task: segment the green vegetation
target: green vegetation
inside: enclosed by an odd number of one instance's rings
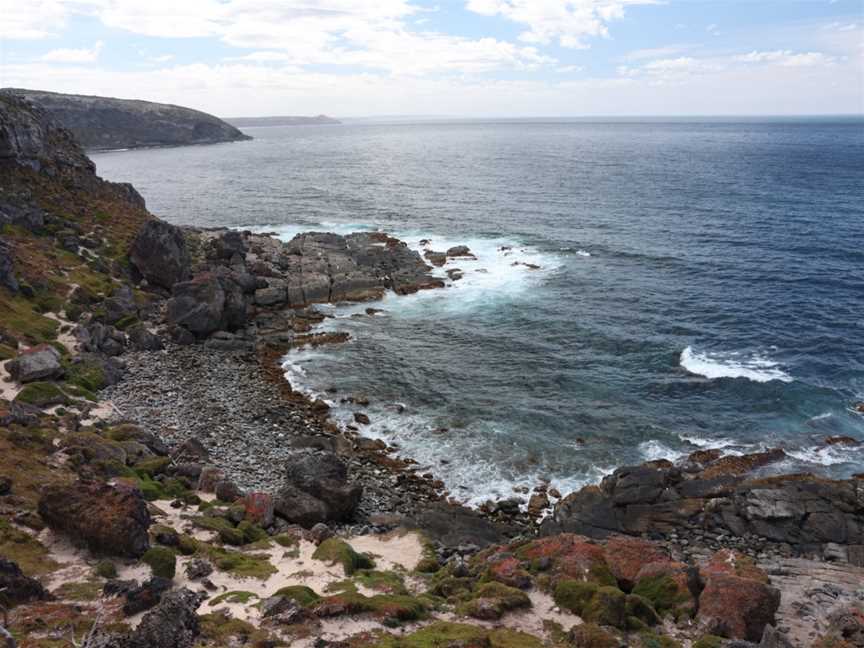
[[[96,580],[88,580],[81,582],[69,582],[62,585],[52,593],[60,600],[87,601],[92,601],[101,597],[102,585],[100,581]]]
[[[281,596],[293,600],[298,604],[304,607],[308,607],[322,599],[314,590],[306,586],[298,585],[293,586],[287,586],[280,589],[273,593],[273,596]]]
[[[56,339],[59,326],[57,321],[43,316],[36,311],[35,304],[22,297],[12,297],[5,293],[0,292],[0,313],[3,313],[3,325],[7,331],[33,345],[47,342]]]
[[[588,582],[571,580],[564,580],[559,582],[554,591],[553,597],[556,603],[561,607],[568,610],[577,615],[581,616],[585,606],[593,597],[599,587],[596,584]]]
[[[639,638],[642,648],[681,648],[681,644],[677,641],[669,637],[661,636],[651,632],[641,632]]]
[[[342,565],[345,574],[351,576],[359,569],[373,569],[375,565],[373,561],[369,556],[355,552],[351,546],[343,540],[336,538],[329,538],[319,545],[312,557],[317,560]]]
[[[98,362],[90,361],[84,361],[80,362],[65,362],[64,366],[66,370],[66,383],[69,385],[74,385],[90,392],[97,392],[107,386],[107,382],[103,368]]]
[[[95,566],[94,573],[98,576],[105,579],[112,579],[117,578],[117,569],[113,562],[109,560],[102,560]]]
[[[722,637],[711,635],[704,635],[692,644],[692,648],[721,648],[724,641]]]
[[[457,607],[457,611],[460,615],[483,619],[497,619],[502,617],[506,612],[531,606],[530,600],[526,594],[518,589],[507,586],[497,582],[489,582],[480,584],[469,600]]]
[[[196,552],[208,557],[217,569],[228,572],[240,577],[247,577],[265,580],[278,571],[269,561],[269,557],[265,554],[256,554],[230,550],[195,540]]]
[[[653,576],[648,576],[639,580],[633,589],[632,593],[648,600],[658,613],[663,614],[670,612],[678,616],[679,608],[689,601],[689,595],[681,591],[675,580],[667,574],[660,574]]]
[[[229,591],[215,597],[208,602],[209,606],[214,607],[222,603],[237,603],[246,604],[254,598],[259,598],[256,594],[246,591]]]
[[[47,382],[34,382],[25,385],[15,398],[16,401],[40,407],[46,407],[52,405],[63,404],[67,404],[69,400],[56,384]]]
[[[162,578],[173,579],[176,571],[176,555],[170,550],[163,547],[152,547],[142,556],[142,561],[151,567],[153,574]]]
[[[594,623],[584,623],[573,628],[571,634],[573,641],[573,645],[586,648],[619,648],[620,642],[618,639]]]
[[[0,516],[0,555],[15,562],[25,574],[32,577],[49,573],[57,570],[59,566],[50,556],[49,551],[33,536],[28,532],[15,528],[4,518]]]

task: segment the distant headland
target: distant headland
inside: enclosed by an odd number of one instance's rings
[[[25,89],[4,89],[3,92],[17,94],[42,107],[62,125],[70,130],[84,149],[101,150],[172,146],[240,141],[252,139],[237,128],[214,116],[200,111],[174,105],[96,96],[76,95]]]

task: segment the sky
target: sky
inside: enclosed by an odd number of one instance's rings
[[[864,113],[864,0],[99,0],[0,0],[0,86],[144,99],[185,105],[225,117],[244,116],[325,114],[341,117],[408,115],[487,117],[860,114]]]

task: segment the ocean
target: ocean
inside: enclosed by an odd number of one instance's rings
[[[331,126],[247,128],[254,141],[220,145],[101,153],[92,156],[103,178],[134,183],[156,215],[176,224],[235,227],[276,232],[287,240],[300,231],[384,230],[423,250],[467,244],[477,259],[455,259],[437,273],[458,267],[464,276],[441,290],[384,298],[379,315],[365,316],[367,304],[327,306],[326,329],[348,331],[352,340],[344,345],[290,353],[285,359],[286,376],[294,386],[325,397],[346,424],[359,409],[372,419],[363,434],[389,441],[442,478],[454,496],[473,505],[549,479],[562,493],[596,481],[618,466],[661,458],[676,459],[700,448],[721,447],[731,454],[782,446],[789,456],[772,471],[808,470],[842,478],[864,470],[864,447],[824,444],[826,436],[847,435],[864,442],[864,417],[854,409],[864,398],[864,120],[793,120],[446,121],[423,123],[352,123]],[[362,393],[370,399],[362,409],[342,400]]]

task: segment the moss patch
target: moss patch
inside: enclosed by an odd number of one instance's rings
[[[101,597],[102,583],[97,580],[89,580],[87,581],[65,583],[52,592],[59,600],[86,601],[94,601]]]
[[[281,596],[293,600],[298,604],[304,607],[308,607],[321,600],[321,597],[313,590],[306,586],[296,585],[281,588],[272,594],[275,596]]]
[[[222,603],[236,603],[245,604],[250,602],[253,598],[258,599],[257,595],[251,592],[245,591],[229,591],[215,597],[208,602],[208,606],[216,606]]]
[[[70,401],[67,397],[55,383],[43,382],[35,382],[25,385],[15,398],[16,401],[40,407],[46,407],[51,405],[66,404]]]
[[[565,580],[558,583],[554,591],[553,597],[556,603],[561,607],[577,615],[581,616],[585,605],[592,599],[598,588],[596,584],[588,582],[571,580]]]
[[[142,558],[142,562],[150,566],[154,575],[168,579],[173,579],[176,571],[176,555],[170,550],[163,547],[152,547],[146,551]]]
[[[374,562],[369,556],[355,552],[351,546],[343,540],[336,538],[330,538],[321,543],[315,551],[312,557],[317,560],[323,561],[332,564],[341,564],[345,574],[350,576],[360,569],[370,569],[374,568]]]
[[[634,587],[632,593],[648,600],[659,614],[671,612],[675,613],[680,606],[689,601],[689,596],[681,592],[680,588],[673,578],[666,574],[660,574],[641,578]]]
[[[57,570],[59,566],[50,556],[50,552],[33,536],[28,532],[15,528],[5,519],[0,516],[0,554],[10,560],[14,561],[27,576],[36,576],[46,574]]]
[[[233,551],[198,541],[194,541],[197,552],[207,556],[218,570],[228,572],[240,577],[247,577],[265,580],[278,571],[269,561],[269,556],[262,554],[248,553],[241,551]]]

